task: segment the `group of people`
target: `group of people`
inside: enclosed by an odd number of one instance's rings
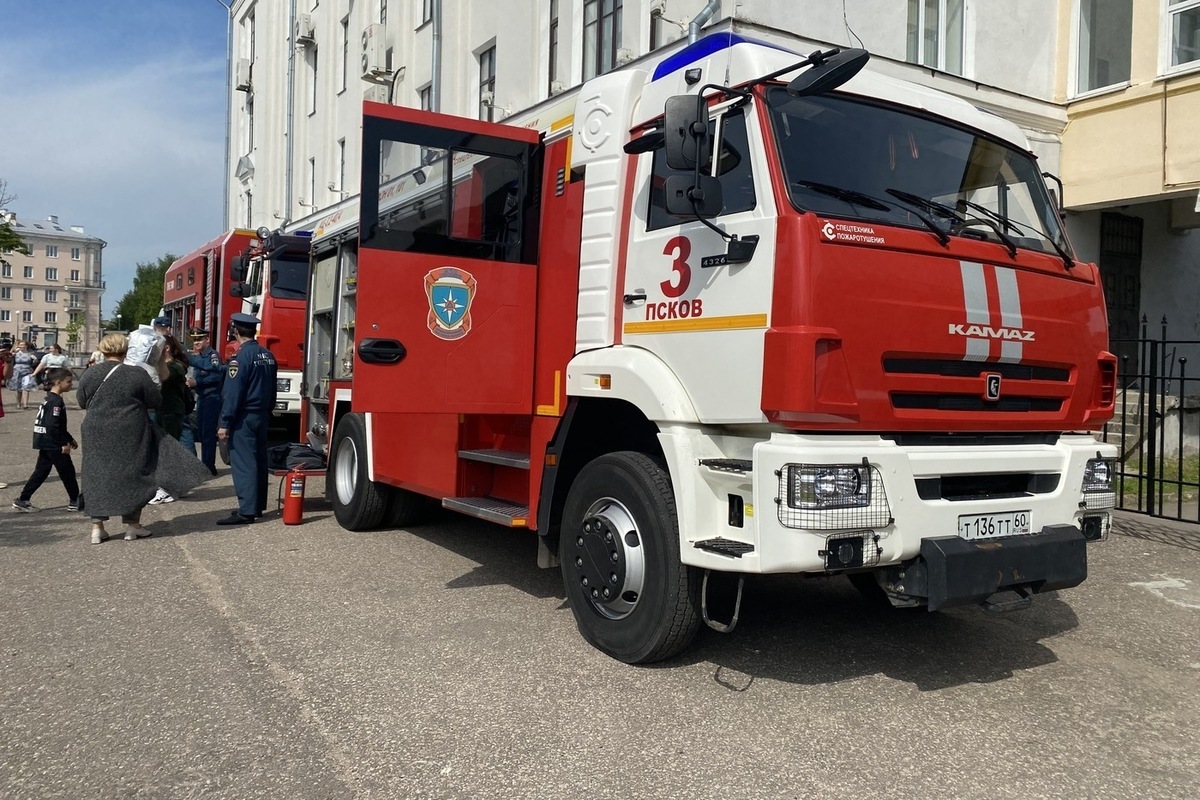
[[[14,343],[8,342],[0,343],[0,374],[4,378],[3,383],[11,391],[16,393],[18,410],[29,409],[31,397],[40,388],[49,389],[48,370],[67,366],[68,358],[57,343],[50,343],[45,353],[38,353],[30,342],[22,339]],[[2,402],[0,402],[0,415],[2,415]]]
[[[39,453],[35,468],[13,507],[20,511],[33,511],[31,498],[53,470],[57,470],[69,497],[68,511],[84,509],[92,519],[91,542],[96,545],[110,538],[105,524],[113,515],[122,517],[127,541],[151,535],[140,520],[145,506],[170,501],[218,473],[215,462],[219,440],[226,443],[239,508],[217,521],[217,525],[245,525],[264,515],[267,493],[267,427],[275,403],[277,366],[273,355],[255,339],[259,321],[249,314],[233,314],[232,327],[239,348],[224,365],[207,329],[192,329],[193,349],[187,352],[170,332],[170,320],[162,316],[128,336],[113,332],[104,337],[76,386],[74,374],[64,366],[31,365],[29,373],[45,371],[47,393],[34,421],[33,448]],[[86,507],[70,452],[80,447],[68,430],[64,394],[74,388],[79,407],[88,411],[80,428],[83,445],[82,483],[86,493]],[[199,460],[184,434],[193,430],[200,447]],[[184,420],[194,413],[194,426]]]

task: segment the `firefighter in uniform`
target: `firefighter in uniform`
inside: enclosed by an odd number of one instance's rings
[[[217,437],[228,442],[230,464],[239,506],[229,516],[217,521],[221,525],[237,525],[251,523],[265,511],[267,496],[267,434],[268,424],[276,399],[277,362],[271,352],[259,344],[255,338],[259,320],[247,313],[232,314],[232,323],[240,346],[234,358],[229,361],[223,390]]]
[[[201,446],[201,460],[213,476],[217,474],[215,462],[216,456],[218,420],[221,410],[221,390],[224,374],[224,369],[218,352],[211,347],[210,332],[201,328],[194,328],[189,332],[196,352],[188,354],[188,361],[194,372],[194,388],[196,399],[197,438]]]

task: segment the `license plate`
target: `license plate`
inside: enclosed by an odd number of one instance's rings
[[[1030,510],[988,514],[959,516],[958,521],[959,536],[967,540],[987,539],[1026,534],[1030,534]]]

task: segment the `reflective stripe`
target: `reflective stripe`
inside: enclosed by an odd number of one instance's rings
[[[982,263],[964,261],[960,263],[964,296],[964,303],[967,323],[987,326],[990,322],[987,291]],[[988,340],[977,338],[966,338],[964,361],[983,361],[988,359],[990,344]]]
[[[994,267],[997,281],[1002,325],[1007,328],[1022,329],[1023,323],[1020,300],[1015,270],[1006,268]],[[1023,356],[1023,342],[1006,340],[1001,343],[1001,352],[1000,361],[1005,362],[1020,362]]]

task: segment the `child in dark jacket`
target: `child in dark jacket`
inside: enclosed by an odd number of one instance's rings
[[[34,470],[17,500],[13,500],[13,509],[24,512],[34,511],[34,507],[30,502],[33,495],[48,477],[52,467],[57,470],[69,497],[68,511],[78,510],[79,489],[75,468],[70,453],[78,444],[68,431],[66,407],[62,395],[73,388],[74,375],[67,368],[54,368],[47,371],[47,383],[51,385],[34,421],[33,449],[38,450],[38,458]]]

